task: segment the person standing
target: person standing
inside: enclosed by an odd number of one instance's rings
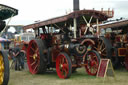
[[[16,47],[14,48],[15,54],[14,55],[16,59],[15,70],[19,70],[24,69],[24,58],[22,57],[25,57],[21,55],[21,53],[20,44],[18,43],[16,43]]]

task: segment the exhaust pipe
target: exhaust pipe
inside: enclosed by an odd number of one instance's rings
[[[73,0],[73,11],[78,11],[79,9],[79,0]]]

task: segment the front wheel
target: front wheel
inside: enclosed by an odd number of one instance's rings
[[[56,71],[59,77],[60,78],[65,79],[70,77],[72,72],[72,64],[70,59],[67,53],[61,53],[57,56],[56,63]]]
[[[100,60],[100,56],[99,53],[93,50],[91,51],[89,51],[86,56],[85,60],[85,64],[87,64],[85,67],[86,70],[88,74],[93,76],[97,74],[99,64]]]
[[[8,57],[5,52],[1,51],[0,54],[0,85],[7,85],[9,80],[9,64]]]

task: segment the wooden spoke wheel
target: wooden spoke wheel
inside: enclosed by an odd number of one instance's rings
[[[64,78],[69,78],[71,76],[72,70],[72,66],[71,61],[68,55],[69,54],[64,53],[60,53],[57,57],[56,62],[56,70],[59,77],[59,78],[66,79]]]
[[[0,52],[0,85],[7,85],[9,80],[9,64],[8,57],[5,52]]]
[[[87,64],[85,67],[87,72],[89,75],[93,75],[93,76],[97,74],[99,64],[100,60],[100,56],[99,53],[93,50],[91,51],[89,51],[86,56],[85,60],[85,64]]]
[[[29,69],[29,71],[33,74],[41,73],[45,71],[46,69],[46,59],[44,53],[43,52],[45,48],[46,50],[45,43],[40,39],[34,39],[36,40],[31,40],[29,43],[27,51],[27,62]]]

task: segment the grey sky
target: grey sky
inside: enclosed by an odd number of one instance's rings
[[[41,21],[51,18],[59,16],[66,14],[66,10],[68,11],[73,9],[73,0],[0,0],[0,3],[3,4],[11,6],[18,9],[19,10],[19,14],[13,18],[12,19],[10,24],[26,25],[29,24],[34,23],[34,21],[41,20]],[[118,18],[123,17],[128,18],[128,10],[127,12],[128,4],[128,0],[80,0],[80,9],[90,9],[95,8],[96,10],[100,10],[102,8],[106,9],[111,8],[109,9],[114,9],[115,13],[114,18]]]

